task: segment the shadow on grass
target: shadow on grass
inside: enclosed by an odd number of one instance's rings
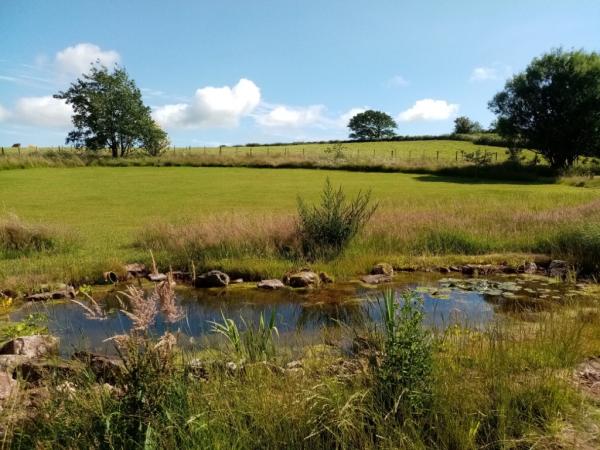
[[[559,177],[558,173],[549,167],[545,166],[529,166],[505,163],[481,167],[474,166],[452,167],[442,168],[420,176],[416,177],[417,180],[427,182],[442,182],[466,184],[502,184],[506,183],[515,184],[551,184],[556,183]]]

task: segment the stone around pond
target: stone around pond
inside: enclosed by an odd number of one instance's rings
[[[9,341],[0,348],[0,354],[5,355],[22,355],[31,358],[36,358],[49,355],[57,354],[59,347],[59,341],[56,337],[48,335],[34,335],[30,336],[25,336],[16,338]]]
[[[194,281],[194,286],[199,288],[203,288],[226,287],[230,282],[230,277],[225,273],[217,270],[213,270],[196,277]]]
[[[391,276],[395,273],[394,272],[393,266],[387,263],[377,263],[371,270],[371,275],[384,275]]]
[[[360,280],[367,284],[375,285],[380,284],[392,282],[392,277],[387,275],[381,274],[377,274],[379,275],[366,275],[360,278],[362,279]]]
[[[292,287],[297,288],[314,287],[319,285],[321,281],[319,276],[314,272],[306,270],[294,273],[286,277],[287,279],[287,283]]]
[[[262,289],[269,290],[273,290],[280,289],[285,287],[284,283],[280,280],[276,279],[269,279],[267,280],[261,280],[261,281],[257,283],[257,288]]]

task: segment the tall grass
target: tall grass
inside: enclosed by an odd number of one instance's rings
[[[4,258],[8,259],[42,253],[47,253],[66,250],[73,245],[74,241],[72,237],[46,226],[27,223],[14,215],[9,215],[5,217],[0,217],[0,259]]]
[[[556,257],[568,260],[576,266],[581,271],[588,274],[600,274],[600,223],[592,222],[569,227],[564,227],[551,235],[547,238],[540,241],[539,245],[542,250]]]

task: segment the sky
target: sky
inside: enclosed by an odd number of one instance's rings
[[[394,0],[256,0],[250,1],[158,0],[0,0],[0,145],[63,145],[70,127],[70,106],[52,97],[89,69],[90,63],[99,59],[105,66],[123,65],[137,84],[156,121],[167,131],[174,146],[205,146],[346,138],[348,118],[366,109],[384,110],[398,122],[398,134],[407,135],[450,133],[456,115],[465,115],[487,126],[494,119],[486,104],[511,75],[523,70],[533,58],[558,47],[600,52],[600,0],[424,0],[416,1]]]

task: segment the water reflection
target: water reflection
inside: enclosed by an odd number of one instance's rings
[[[344,284],[312,291],[264,291],[249,287],[236,287],[220,290],[178,290],[178,300],[185,313],[185,318],[176,324],[167,324],[159,317],[153,331],[161,335],[167,328],[195,338],[210,335],[212,321],[221,321],[223,316],[233,319],[242,327],[242,317],[249,323],[256,323],[261,313],[268,316],[275,310],[277,328],[281,335],[294,334],[310,335],[324,327],[338,327],[342,325],[357,328],[381,321],[381,311],[378,301],[381,289],[367,289],[357,284]],[[508,311],[520,304],[539,305],[539,292],[549,290],[547,284],[540,284],[538,291],[525,287],[538,295],[520,295],[510,300],[501,296],[466,290],[469,284],[448,288],[440,296],[438,287],[449,283],[438,279],[413,277],[400,278],[392,287],[399,295],[407,289],[417,289],[422,297],[427,326],[444,327],[457,323],[477,327],[489,322],[499,311]],[[80,307],[68,302],[38,303],[26,305],[20,310],[11,315],[11,320],[18,320],[33,312],[44,312],[49,318],[48,326],[51,332],[61,338],[62,351],[66,353],[83,347],[97,351],[109,351],[113,345],[104,341],[116,334],[127,332],[131,324],[130,319],[119,311],[115,292],[106,295],[102,302],[108,310],[108,318],[102,321],[88,320]]]

